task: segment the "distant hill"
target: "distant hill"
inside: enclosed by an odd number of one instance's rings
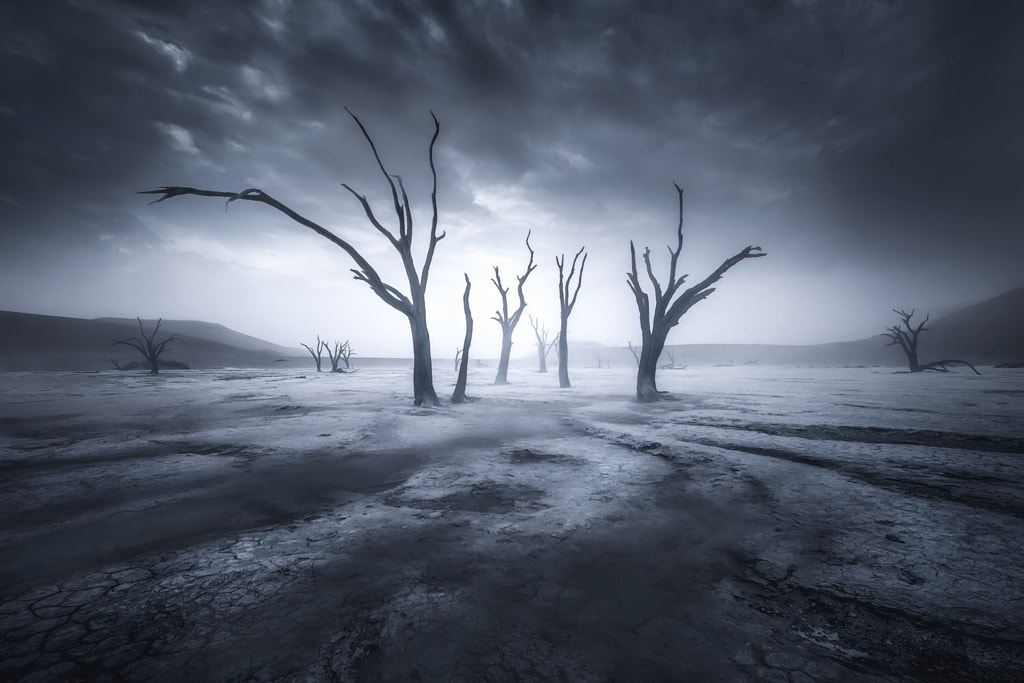
[[[1024,361],[1024,287],[959,310],[940,319],[929,320],[926,331],[920,335],[919,352],[921,362],[956,358],[982,365]],[[660,362],[669,364],[673,355],[676,365],[704,366],[756,364],[842,367],[851,366],[906,366],[906,358],[898,348],[890,346],[879,330],[879,335],[853,341],[806,345],[730,344],[698,344],[668,345]],[[597,367],[599,360],[605,367],[609,362],[615,367],[636,363],[626,347],[611,347],[589,342],[570,343],[570,364],[577,367]],[[518,368],[536,364],[535,356],[523,356],[517,363]],[[922,320],[927,311],[918,311],[913,322]],[[549,366],[558,364],[553,355],[549,357]],[[892,325],[899,319],[893,314]]]
[[[1024,361],[1024,286],[980,303],[966,307],[939,319],[932,318],[919,339],[919,355],[922,362],[956,358],[983,365]],[[740,364],[753,361],[764,364],[789,364],[843,366],[863,365],[902,366],[906,364],[905,355],[896,347],[890,346],[879,330],[879,335],[853,341],[800,346],[748,345],[686,345],[672,347],[679,363],[710,364]],[[912,322],[922,321],[928,311],[918,310]],[[892,324],[899,322],[894,314]]]
[[[1019,362],[1024,361],[1024,287],[960,310],[933,322],[929,321],[930,332],[922,333],[920,340],[922,361],[943,359],[953,357],[981,363]]]
[[[110,370],[112,357],[124,363],[139,359],[138,354],[125,347],[113,347],[110,341],[138,336],[138,327],[135,319],[105,318],[91,320],[0,311],[0,371],[33,370]],[[921,334],[919,351],[922,362],[958,357],[980,366],[1024,361],[1024,287],[928,322],[929,331]],[[809,345],[721,344],[669,345],[661,361],[668,364],[670,351],[677,365],[699,366],[752,364],[822,366],[905,366],[905,359],[898,349],[889,345],[879,329],[878,334],[861,340]],[[173,345],[163,358],[182,362],[194,368],[233,367],[280,367],[284,362],[304,357],[302,349],[279,346],[211,322],[164,320],[158,339],[169,333],[181,336],[186,342]],[[570,367],[632,367],[635,361],[625,345],[616,347],[582,340],[570,343]],[[513,361],[515,368],[536,368],[536,354],[531,350]],[[554,352],[548,358],[549,372],[558,368]],[[151,330],[155,320],[144,320],[147,331]],[[927,311],[919,311],[915,321],[923,318]]]
[[[0,371],[41,370],[90,370],[111,369],[113,357],[123,364],[142,359],[139,354],[124,346],[112,346],[111,341],[139,336],[138,322],[133,319],[105,318],[91,320],[4,311],[0,311]],[[184,342],[172,344],[162,358],[182,362],[193,368],[232,367],[272,367],[279,359],[296,357],[302,349],[290,349],[233,331],[221,325],[195,321],[164,320],[157,336],[157,341],[176,333]],[[156,320],[142,320],[147,333],[152,331]]]

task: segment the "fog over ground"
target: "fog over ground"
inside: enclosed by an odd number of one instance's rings
[[[620,346],[640,336],[625,276],[630,239],[651,247],[661,268],[677,221],[674,181],[686,187],[686,237],[682,267],[696,281],[747,244],[761,245],[770,256],[737,266],[711,298],[690,312],[669,342],[810,343],[867,337],[892,324],[891,307],[943,312],[1019,287],[1021,152],[1024,9],[1018,3],[748,2],[449,3],[207,2],[152,3],[81,0],[0,6],[0,309],[82,317],[115,316],[210,320],[290,347],[316,336],[350,338],[365,355],[410,355],[406,322],[350,277],[348,257],[324,240],[265,207],[189,197],[151,206],[135,191],[175,184],[234,191],[257,186],[353,242],[397,283],[396,259],[340,182],[367,194],[382,217],[389,216],[386,186],[346,106],[367,124],[390,171],[402,175],[413,203],[422,247],[429,218],[429,171],[426,161],[433,109],[443,126],[437,148],[440,224],[448,236],[439,244],[429,296],[436,356],[461,345],[463,271],[471,277],[479,347],[497,348],[499,328],[487,320],[498,304],[490,267],[499,265],[506,283],[525,268],[527,230],[541,265],[525,286],[529,312],[554,325],[557,311],[555,255],[587,246],[590,256],[570,335]],[[515,339],[524,354],[531,336],[525,322]]]

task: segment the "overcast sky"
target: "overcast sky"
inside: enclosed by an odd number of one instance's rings
[[[81,317],[134,316],[208,320],[288,346],[321,336],[351,340],[360,355],[410,355],[408,324],[349,274],[349,257],[324,239],[262,205],[188,196],[153,205],[134,192],[169,184],[235,191],[257,186],[352,242],[400,286],[396,257],[340,182],[368,195],[389,219],[387,188],[346,106],[365,122],[388,168],[406,181],[424,246],[430,206],[427,158],[432,109],[442,124],[436,150],[441,230],[428,299],[435,357],[452,356],[463,335],[460,299],[465,271],[473,281],[476,356],[497,356],[499,325],[487,320],[500,302],[489,279],[496,264],[507,283],[525,268],[527,230],[540,265],[526,283],[527,310],[554,327],[558,320],[556,255],[586,247],[590,254],[570,336],[618,346],[639,339],[637,312],[625,280],[631,240],[653,249],[656,267],[667,270],[666,246],[675,240],[677,182],[686,189],[683,271],[695,282],[746,245],[761,245],[769,256],[738,264],[670,336],[669,342],[813,343],[869,337],[894,322],[891,307],[943,313],[1022,285],[1024,154],[1024,2],[828,2],[824,1],[608,2],[130,2],[77,0],[62,2],[0,2],[0,309]],[[515,338],[521,356],[533,335],[525,319]]]

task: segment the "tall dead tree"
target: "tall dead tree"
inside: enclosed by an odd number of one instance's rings
[[[464,311],[466,322],[466,329],[459,367],[456,385],[452,398],[452,403],[462,403],[471,400],[466,394],[466,388],[468,373],[469,352],[472,340],[473,326],[473,320],[469,303],[471,284],[468,274],[464,274],[466,285],[463,297]]]
[[[112,341],[112,345],[121,345],[128,346],[138,351],[145,359],[149,365],[151,374],[159,374],[159,357],[167,350],[167,346],[172,342],[183,340],[176,335],[172,335],[160,342],[156,342],[155,338],[162,323],[162,318],[158,319],[151,334],[146,335],[141,318],[136,317],[140,331],[140,337],[134,337],[124,340],[118,340]]]
[[[508,295],[509,289],[503,286],[498,267],[494,267],[495,277],[491,280],[501,296],[502,308],[491,318],[501,325],[502,338],[498,369],[494,383],[496,385],[503,385],[508,383],[507,378],[508,368],[512,346],[512,336],[526,306],[523,289],[526,280],[536,267],[534,263],[534,251],[529,243],[530,231],[526,238],[526,245],[530,254],[529,261],[524,274],[517,277],[518,285],[517,289],[519,304],[515,311],[509,314]]]
[[[920,333],[930,330],[925,326],[929,319],[929,314],[917,325],[912,324],[911,320],[915,313],[915,308],[908,313],[903,310],[892,309],[899,316],[901,323],[890,327],[882,335],[890,339],[889,345],[898,345],[907,357],[910,373],[922,372],[928,370],[942,372],[949,372],[948,365],[963,364],[971,368],[977,374],[981,375],[972,364],[964,360],[956,359],[950,359],[921,364],[918,359],[918,340]]]
[[[559,273],[560,328],[558,339],[559,382],[560,388],[567,388],[571,387],[568,375],[568,354],[567,331],[568,319],[575,305],[582,282],[583,273],[587,256],[584,252],[585,247],[581,247],[574,257],[568,276],[564,275],[565,256],[563,252],[560,258],[556,256],[556,263]],[[579,271],[574,292],[570,298],[569,292],[572,288],[572,281],[576,271],[577,263],[581,254],[584,258],[579,263]]]
[[[315,349],[304,343],[300,343],[312,356],[316,366],[316,370],[318,373],[322,371],[322,355],[323,351],[327,346],[325,342],[323,342],[318,334]]]
[[[349,339],[344,342],[335,341],[332,349],[326,342],[322,344],[326,351],[331,362],[333,373],[346,373],[351,371],[351,356],[355,353],[349,341]],[[341,363],[344,363],[345,367],[341,368]]]
[[[656,378],[657,364],[665,345],[669,331],[678,324],[681,318],[692,306],[708,297],[716,289],[710,286],[716,282],[730,269],[741,261],[767,255],[759,247],[749,246],[726,260],[705,279],[684,291],[678,291],[689,275],[676,276],[679,257],[683,242],[683,189],[676,183],[679,207],[679,218],[677,230],[677,243],[675,249],[669,247],[670,259],[669,277],[664,290],[654,274],[650,257],[650,249],[646,247],[643,256],[647,274],[654,291],[654,307],[652,312],[649,295],[641,288],[634,243],[630,242],[631,270],[627,275],[627,282],[634,295],[638,307],[642,336],[636,387],[638,402],[654,402],[666,397],[657,389]]]
[[[557,337],[553,340],[549,341],[549,331],[539,320],[535,320],[528,314],[531,325],[535,333],[538,358],[538,373],[547,373],[547,368],[546,359],[551,350],[557,343]]]
[[[238,192],[206,190],[189,187],[169,186],[141,192],[161,196],[152,203],[184,195],[193,195],[226,198],[228,204],[239,199],[266,204],[327,239],[346,252],[356,265],[352,270],[355,279],[365,282],[382,301],[407,317],[411,332],[414,358],[413,389],[415,405],[441,405],[434,389],[425,297],[430,269],[437,243],[446,236],[444,232],[438,234],[437,175],[434,159],[434,148],[441,129],[437,117],[431,112],[434,128],[428,149],[428,159],[432,180],[431,200],[432,216],[427,248],[422,264],[418,270],[413,253],[413,216],[404,185],[400,176],[388,172],[371,137],[360,120],[346,108],[370,147],[379,169],[389,187],[397,224],[397,233],[383,225],[371,207],[365,195],[361,195],[345,183],[341,185],[359,201],[370,224],[389,242],[401,259],[410,291],[407,295],[397,287],[383,281],[377,271],[363,255],[346,240],[299,213],[257,188],[250,188]]]

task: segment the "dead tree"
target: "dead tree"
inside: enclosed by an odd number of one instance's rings
[[[468,373],[469,352],[472,340],[473,322],[469,302],[471,284],[468,274],[464,274],[466,285],[463,297],[464,311],[466,322],[466,329],[463,346],[461,350],[461,358],[456,385],[452,398],[453,403],[462,403],[471,400],[466,394],[466,388]]]
[[[327,351],[332,367],[332,373],[346,373],[351,371],[351,365],[350,360],[354,352],[349,341],[347,339],[344,343],[335,340],[333,349],[325,342],[322,347]],[[344,363],[345,367],[341,369],[340,364]]]
[[[355,279],[365,282],[382,301],[407,317],[410,325],[414,357],[413,384],[415,405],[441,405],[434,389],[425,297],[430,269],[437,243],[446,236],[444,232],[438,233],[437,174],[434,162],[434,148],[441,129],[437,117],[431,112],[435,128],[428,147],[428,159],[432,180],[431,200],[432,218],[426,253],[421,266],[418,270],[413,253],[413,216],[404,185],[400,176],[388,172],[371,137],[359,119],[346,108],[369,145],[381,173],[388,184],[397,221],[397,233],[382,224],[365,197],[343,182],[342,186],[359,201],[370,224],[390,243],[401,259],[409,287],[408,296],[395,286],[385,282],[366,258],[346,240],[297,212],[258,188],[250,188],[238,192],[205,190],[188,187],[170,186],[140,192],[161,196],[152,203],[184,195],[193,195],[226,198],[228,204],[239,199],[266,204],[327,239],[346,252],[356,265],[352,270]]]
[[[159,374],[159,357],[166,351],[169,344],[176,341],[185,341],[176,335],[172,335],[160,342],[156,342],[155,338],[162,323],[162,318],[158,320],[151,334],[146,335],[141,318],[136,317],[140,331],[140,337],[135,337],[124,340],[118,340],[112,341],[112,345],[122,345],[131,347],[142,354],[149,366],[151,374]],[[116,361],[114,367],[118,367]]]
[[[546,359],[552,348],[556,345],[558,337],[548,342],[549,332],[547,329],[539,320],[534,320],[528,313],[528,317],[535,333],[538,358],[538,373],[547,373],[547,368]]]
[[[678,196],[679,216],[677,231],[677,244],[674,250],[669,246],[670,260],[669,278],[664,289],[654,275],[649,248],[645,248],[643,256],[648,277],[654,290],[654,307],[652,312],[649,295],[642,289],[639,279],[635,246],[630,242],[631,270],[627,275],[627,282],[634,295],[638,307],[642,336],[642,345],[639,358],[636,388],[638,402],[655,402],[667,397],[657,389],[656,378],[657,364],[665,345],[669,331],[678,324],[681,318],[692,306],[708,297],[716,289],[710,286],[719,280],[731,268],[745,259],[760,257],[766,255],[759,247],[749,246],[726,260],[706,278],[683,292],[678,291],[688,276],[684,274],[677,277],[677,268],[683,242],[683,189],[675,184]]]
[[[637,348],[632,346],[631,341],[627,342],[627,348],[631,353],[638,367],[640,363],[640,355],[642,351],[642,348]]]
[[[564,252],[560,258],[556,256],[556,262],[559,272],[560,328],[558,340],[559,382],[561,388],[570,388],[571,384],[568,376],[568,354],[567,331],[568,319],[575,305],[582,282],[583,273],[587,256],[584,252],[585,247],[581,247],[574,257],[568,276],[564,277],[564,269],[565,257]],[[584,258],[579,263],[579,271],[576,282],[575,290],[570,299],[569,292],[572,287],[572,280],[576,272],[577,263],[581,254]]]
[[[304,343],[300,343],[312,356],[316,366],[316,370],[318,373],[322,371],[322,352],[327,346],[325,342],[320,339],[319,335],[318,335],[315,349]]]
[[[536,267],[534,263],[534,251],[529,243],[530,232],[528,232],[526,243],[530,256],[525,273],[517,277],[518,285],[517,290],[519,302],[518,306],[513,313],[509,314],[508,297],[508,288],[503,286],[498,267],[494,267],[495,277],[491,280],[501,296],[502,308],[491,318],[501,325],[502,338],[498,369],[494,383],[496,385],[504,385],[508,383],[507,378],[508,368],[512,346],[512,336],[526,306],[523,290],[526,280]]]
[[[963,364],[971,368],[977,374],[981,375],[972,364],[964,360],[956,359],[950,359],[921,364],[918,359],[918,344],[920,332],[930,331],[925,326],[930,316],[926,315],[923,321],[915,326],[911,322],[915,309],[908,313],[902,310],[892,309],[899,317],[902,323],[890,327],[882,335],[890,339],[889,345],[898,345],[906,355],[911,373],[922,372],[928,370],[943,372],[949,372],[949,365]]]

